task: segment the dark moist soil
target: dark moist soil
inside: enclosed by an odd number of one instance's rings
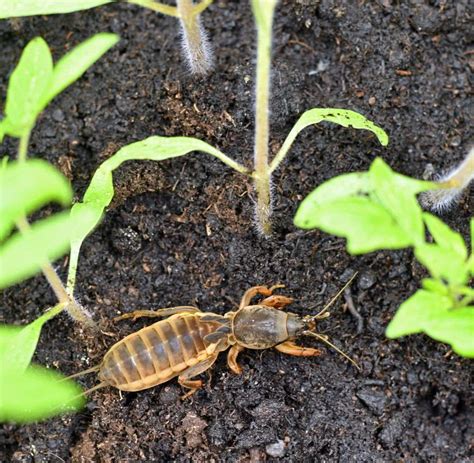
[[[417,461],[468,462],[472,430],[472,397],[469,390],[470,364],[423,334],[389,342],[383,332],[398,306],[415,291],[425,273],[409,250],[349,257],[343,241],[320,232],[297,231],[291,223],[298,204],[314,187],[337,174],[367,169],[375,156],[382,156],[396,171],[422,178],[430,163],[438,173],[461,161],[472,140],[469,79],[473,66],[468,1],[358,1],[302,0],[282,2],[275,18],[271,149],[276,150],[303,110],[315,107],[342,107],[359,111],[387,130],[392,140],[388,148],[381,148],[371,134],[324,124],[302,131],[274,180],[275,206],[273,238],[261,239],[252,223],[253,192],[248,181],[214,159],[200,153],[160,163],[130,162],[115,173],[116,197],[100,226],[84,244],[78,276],[77,297],[104,326],[100,336],[90,336],[63,314],[45,325],[34,361],[70,375],[98,363],[110,345],[144,325],[145,321],[110,323],[113,316],[136,309],[195,304],[206,311],[222,313],[234,309],[244,291],[255,284],[285,283],[284,293],[298,300],[290,309],[299,314],[314,313],[336,293],[356,269],[360,272],[350,291],[362,321],[361,330],[342,297],[320,329],[361,364],[361,373],[330,349],[319,358],[292,358],[273,350],[242,353],[243,375],[230,374],[223,354],[209,375],[203,374],[207,386],[184,403],[176,380],[144,392],[120,394],[110,387],[94,393],[84,411],[28,426],[5,425],[0,436],[2,461],[191,461],[195,462],[320,461]],[[202,17],[216,51],[215,71],[204,79],[190,76],[180,54],[176,20],[134,6],[113,5],[75,14],[1,21],[0,90],[4,100],[8,77],[28,41],[39,34],[51,45],[56,59],[96,31],[115,31],[122,41],[46,109],[32,135],[30,153],[58,165],[70,178],[80,198],[98,165],[120,147],[151,135],[184,135],[202,138],[248,166],[252,159],[255,37],[248,1],[216,1]],[[39,276],[2,293],[2,322],[23,324],[31,321],[56,301],[44,279]],[[442,217],[467,238],[474,197],[466,193],[456,208]],[[9,139],[0,150],[13,156],[16,144]],[[98,381],[94,375],[81,382],[91,388]],[[61,260],[56,267],[65,277],[66,260]]]

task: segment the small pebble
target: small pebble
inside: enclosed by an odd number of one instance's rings
[[[340,275],[339,279],[342,283],[346,283],[354,274],[355,273],[353,269],[349,268],[348,268]]]
[[[57,109],[53,111],[52,118],[57,122],[61,122],[63,121],[65,117],[63,112],[61,109]]]
[[[277,458],[277,457],[281,457],[284,455],[285,451],[285,446],[284,441],[279,439],[277,442],[270,444],[266,446],[266,453],[270,456]]]
[[[369,389],[366,389],[359,391],[355,394],[361,402],[373,413],[376,415],[382,415],[386,402],[385,394],[381,391],[376,391]]]
[[[375,283],[376,282],[376,278],[373,272],[371,271],[366,271],[361,274],[358,280],[358,284],[359,288],[364,289],[368,289],[372,287]]]

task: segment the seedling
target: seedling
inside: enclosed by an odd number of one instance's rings
[[[153,0],[125,0],[129,3],[139,5],[150,9],[165,15],[171,16],[179,19],[182,38],[182,48],[191,72],[195,74],[205,74],[211,69],[213,60],[211,47],[206,32],[201,24],[200,15],[214,0],[202,0],[195,4],[192,0],[176,0],[176,6],[167,5]],[[0,7],[0,19],[25,16],[68,13],[92,8],[110,3],[116,3],[122,0],[6,0],[2,0]]]
[[[58,213],[37,221],[31,226],[26,226],[22,232],[12,233],[14,226],[22,220],[26,223],[25,216],[51,202],[68,205],[72,198],[72,191],[68,181],[58,170],[43,160],[36,159],[8,163],[3,162],[0,172],[0,243],[0,290],[32,276],[68,251],[73,229],[82,227],[82,221],[88,219],[89,211],[85,210],[71,218],[69,211]],[[43,324],[66,308],[71,303],[63,301],[32,323],[24,327],[0,325],[0,422],[8,421],[23,422],[35,421],[71,409],[78,409],[83,402],[77,398],[79,388],[71,382],[57,385],[58,376],[44,368],[30,365]],[[69,407],[63,406],[71,400]],[[57,284],[53,278],[52,283]]]
[[[82,218],[75,216],[76,224],[70,222],[68,213],[51,217],[30,227],[26,215],[37,207],[43,204],[42,200],[57,199],[70,201],[72,194],[57,177],[53,171],[39,161],[26,163],[29,139],[38,116],[54,97],[76,80],[98,59],[119,40],[115,34],[97,34],[75,48],[61,59],[54,66],[49,48],[42,38],[35,38],[25,47],[18,65],[10,77],[5,108],[5,118],[0,121],[0,143],[6,134],[19,139],[17,162],[7,166],[2,172],[2,203],[5,197],[5,204],[1,205],[8,213],[2,217],[2,229],[4,234],[0,238],[6,238],[14,223],[20,231],[21,235],[15,235],[0,247],[0,253],[4,270],[1,280],[5,285],[12,284],[20,278],[32,276],[37,270],[39,265],[61,304],[65,306],[74,319],[90,324],[90,318],[86,312],[66,291],[60,279],[49,261],[59,257],[68,249],[70,230],[80,228],[83,220],[87,220],[88,212],[82,210]],[[50,239],[53,231],[65,238],[60,240]],[[56,192],[50,190],[53,185],[64,185]],[[52,183],[52,178],[56,178],[56,183]],[[29,265],[28,269],[23,269],[24,265]]]
[[[65,309],[77,320],[91,324],[90,316],[66,291],[51,263],[68,251],[74,231],[81,230],[84,223],[90,222],[91,210],[84,208],[71,216],[70,211],[61,212],[39,220],[30,226],[26,217],[50,202],[55,202],[65,206],[71,203],[73,193],[69,182],[55,167],[40,159],[27,160],[28,141],[38,115],[55,96],[76,80],[104,53],[117,42],[118,36],[111,34],[98,34],[77,47],[65,56],[53,67],[51,55],[46,43],[40,38],[33,39],[24,50],[19,63],[10,78],[5,109],[5,117],[0,123],[0,141],[6,134],[20,139],[17,160],[9,163],[4,157],[0,170],[0,290],[35,275],[41,268],[60,302],[35,321],[24,327],[0,325],[0,421],[30,422],[45,418],[67,410],[79,408],[84,402],[79,395],[80,390],[73,382],[58,383],[59,376],[44,368],[29,365],[44,323]],[[12,231],[16,225],[20,232]]]
[[[21,328],[17,326],[5,325],[0,325],[0,363],[2,367],[0,371],[0,422],[8,422],[25,423],[37,421],[64,412],[80,409],[85,404],[81,394],[81,390],[73,381],[58,381],[64,377],[46,368],[30,364],[34,352],[44,323],[62,311],[65,306],[58,304],[35,321]]]
[[[112,171],[126,160],[146,159],[159,161],[188,154],[193,151],[199,151],[212,155],[236,171],[253,179],[257,196],[255,213],[258,230],[267,237],[271,232],[270,216],[272,211],[271,188],[271,176],[284,159],[299,132],[309,126],[324,121],[332,122],[342,126],[368,130],[375,134],[380,143],[384,146],[388,144],[388,136],[384,131],[361,115],[353,111],[334,108],[314,108],[303,113],[289,133],[280,149],[270,163],[268,150],[271,44],[273,16],[277,0],[252,0],[252,6],[258,33],[257,60],[254,167],[252,171],[205,142],[192,137],[166,137],[154,136],[124,147],[99,167],[94,176],[82,202],[73,207],[73,213],[83,207],[94,208],[96,214],[89,224],[92,229],[99,222],[104,210],[113,197]],[[73,293],[80,248],[87,234],[79,232],[73,239],[69,264],[68,287],[69,294]]]
[[[395,173],[380,159],[375,159],[368,172],[352,173],[336,177],[320,185],[302,202],[295,216],[295,226],[306,229],[317,228],[347,239],[347,248],[350,254],[362,254],[382,249],[397,249],[413,247],[416,259],[426,267],[432,277],[422,280],[422,288],[401,305],[386,331],[386,335],[391,338],[422,332],[436,339],[450,344],[455,352],[465,357],[474,357],[474,290],[468,283],[474,276],[474,254],[469,255],[462,237],[433,215],[423,212],[416,199],[418,193],[450,187],[439,183],[420,181]],[[474,241],[474,219],[471,219],[471,246]],[[429,242],[426,238],[425,224],[434,242]]]

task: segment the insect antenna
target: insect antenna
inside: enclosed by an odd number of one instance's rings
[[[357,270],[350,279],[326,305],[322,310],[315,315],[314,316],[304,317],[306,318],[304,319],[309,321],[327,318],[330,314],[331,313],[327,312],[328,308],[332,306],[334,303],[345,290],[352,282],[358,274]]]
[[[331,347],[337,352],[348,360],[360,371],[362,370],[361,368],[354,360],[341,350],[328,340],[327,336],[311,331],[306,331],[302,334],[315,337],[325,343]]]

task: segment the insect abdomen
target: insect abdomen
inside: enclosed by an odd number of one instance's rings
[[[137,391],[152,387],[167,381],[178,375],[186,369],[205,359],[212,353],[211,348],[203,339],[205,335],[215,330],[218,325],[214,323],[201,322],[198,314],[178,314],[142,329],[126,337],[113,346],[106,354],[101,366],[99,375],[101,380],[121,390],[128,391]]]

